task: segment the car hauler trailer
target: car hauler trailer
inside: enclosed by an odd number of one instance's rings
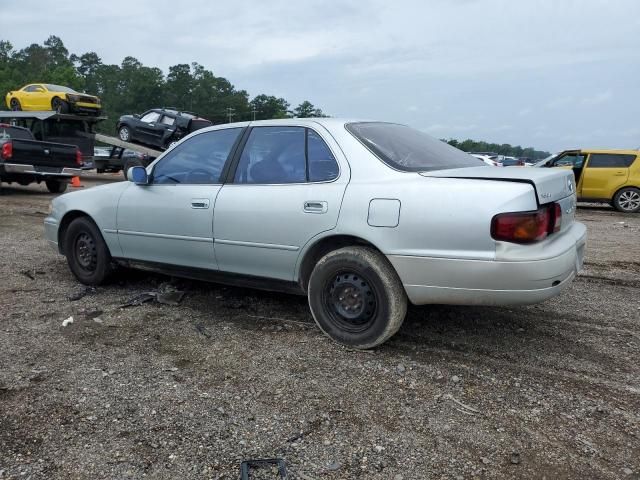
[[[146,166],[162,152],[130,142],[125,142],[115,137],[96,133],[96,125],[107,117],[95,117],[84,115],[64,114],[53,111],[0,111],[0,123],[27,128],[31,131],[36,140],[75,145],[80,149],[86,168],[96,168],[99,174],[106,171],[116,172],[122,170],[126,173],[128,167],[136,165]],[[96,142],[106,145],[111,147],[109,156],[99,157],[94,155]],[[126,154],[127,150],[141,154],[134,157]]]

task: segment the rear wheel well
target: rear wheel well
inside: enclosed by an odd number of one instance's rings
[[[311,274],[315,266],[320,259],[328,253],[334,250],[349,246],[365,246],[373,249],[379,251],[377,247],[368,241],[356,236],[348,235],[333,235],[335,236],[326,237],[318,241],[308,249],[300,265],[298,281],[304,292],[306,292]]]
[[[64,251],[64,239],[66,235],[67,230],[72,221],[76,219],[76,218],[85,217],[93,222],[90,216],[85,213],[81,211],[70,211],[65,214],[60,223],[58,230],[58,248],[61,254],[66,255]]]

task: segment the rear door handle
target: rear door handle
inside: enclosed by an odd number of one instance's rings
[[[191,208],[198,209],[208,209],[210,204],[210,203],[209,199],[192,199],[191,202]]]
[[[326,201],[305,201],[303,209],[307,213],[313,213],[322,214],[328,212],[328,205]]]

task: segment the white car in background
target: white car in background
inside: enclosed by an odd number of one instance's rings
[[[502,163],[498,161],[498,157],[496,156],[492,156],[480,154],[472,154],[474,153],[470,154],[470,155],[481,160],[485,163],[491,166],[500,167],[504,166],[503,165]]]

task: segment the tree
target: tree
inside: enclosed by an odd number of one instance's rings
[[[276,119],[287,118],[289,115],[289,103],[283,98],[261,94],[255,97],[248,103],[253,115],[251,119],[255,118],[257,120]]]
[[[310,102],[305,100],[293,110],[293,115],[298,118],[323,117],[328,117],[322,111],[322,110],[317,108]]]

